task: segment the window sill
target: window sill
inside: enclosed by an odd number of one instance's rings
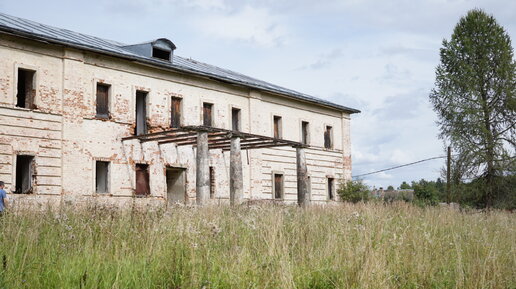
[[[96,116],[92,118],[92,119],[96,120],[107,121],[111,121],[112,119],[112,117],[110,116],[105,117],[103,116]]]

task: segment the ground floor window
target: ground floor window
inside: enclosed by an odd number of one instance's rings
[[[335,198],[334,178],[328,178],[327,181],[327,185],[328,199],[330,200],[334,200]]]
[[[136,178],[136,184],[135,195],[138,196],[145,196],[150,195],[149,173],[149,165],[145,164],[136,164],[135,169],[136,175],[135,180]]]
[[[96,193],[102,194],[106,194],[109,193],[109,183],[108,179],[109,173],[109,162],[103,161],[96,161]]]
[[[284,182],[283,178],[283,174],[275,173],[273,175],[273,189],[274,199],[283,199],[284,194],[283,187]]]
[[[209,185],[210,193],[210,199],[214,199],[215,197],[215,186],[216,182],[215,177],[215,172],[214,167],[209,167],[209,181],[210,187]]]
[[[24,155],[17,155],[16,160],[16,180],[15,193],[20,194],[27,194],[33,192],[33,186],[34,164],[34,156]]]
[[[167,197],[169,205],[173,205],[179,203],[184,204],[187,196],[186,189],[186,168],[167,167],[166,170]]]

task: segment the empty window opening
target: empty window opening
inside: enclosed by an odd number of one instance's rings
[[[143,91],[137,91],[136,94],[136,119],[135,134],[138,135],[146,134],[147,132],[147,92]]]
[[[332,127],[327,125],[324,134],[324,147],[328,149],[329,149],[333,148],[333,144]]]
[[[145,164],[136,164],[135,168],[136,172],[136,186],[135,195],[138,196],[145,196],[150,195],[149,173],[149,165]]]
[[[274,138],[280,139],[281,137],[282,139],[282,117],[280,116],[274,116],[273,119]]]
[[[334,178],[328,178],[327,180],[327,184],[328,198],[329,200],[333,200],[335,199],[334,184]]]
[[[181,116],[182,112],[181,109],[181,105],[182,99],[173,97],[171,103],[171,125],[170,123],[171,128],[180,128],[181,126]]]
[[[152,53],[152,57],[168,61],[170,61],[170,59],[171,51],[169,51],[153,47]]]
[[[212,126],[212,114],[213,104],[209,103],[203,103],[203,125],[206,126]]]
[[[232,108],[232,130],[236,131],[240,131],[240,120],[241,110],[237,108]]]
[[[167,194],[168,204],[172,205],[180,203],[180,204],[184,204],[186,199],[186,169],[180,168],[167,167],[166,172]]]
[[[105,194],[109,193],[108,185],[109,167],[109,162],[103,161],[96,161],[96,193],[101,194]]]
[[[282,199],[284,194],[283,193],[283,174],[273,174],[273,179],[274,185],[273,183],[274,195],[274,199]]]
[[[17,92],[17,99],[16,106],[18,107],[30,109],[35,109],[34,100],[36,92],[35,87],[34,81],[35,75],[35,71],[28,70],[22,69],[18,69]]]
[[[209,186],[210,192],[210,199],[214,199],[215,197],[215,181],[216,183],[214,167],[209,167],[209,180],[210,188]]]
[[[97,83],[96,92],[96,117],[99,118],[104,119],[108,119],[109,117],[109,95],[110,85],[105,84],[101,83]]]
[[[33,187],[34,165],[35,167],[34,161],[34,157],[26,155],[18,155],[16,159],[16,180],[15,193],[20,194],[28,194],[33,192]]]
[[[301,142],[304,144],[308,144],[309,142],[309,123],[305,121],[302,121],[301,126]]]

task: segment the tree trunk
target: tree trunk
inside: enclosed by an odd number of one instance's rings
[[[486,131],[486,156],[487,168],[485,176],[486,184],[484,195],[486,207],[489,208],[493,205],[492,204],[494,189],[495,166],[494,165],[494,143],[493,134],[490,121],[490,111],[486,93],[484,91],[482,94],[482,106],[483,110],[484,124]]]

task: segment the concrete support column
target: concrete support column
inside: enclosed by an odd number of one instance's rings
[[[209,184],[209,160],[208,137],[208,132],[204,131],[199,131],[197,134],[197,146],[196,169],[196,201],[197,205],[201,206],[206,204],[209,198]]]
[[[230,158],[230,201],[231,205],[237,205],[241,203],[243,199],[243,180],[242,163],[241,152],[240,137],[235,137],[231,137]]]
[[[310,201],[310,196],[308,178],[307,167],[305,153],[305,149],[301,147],[297,147],[296,150],[297,172],[297,183],[298,203],[300,206],[305,207],[309,205]]]

